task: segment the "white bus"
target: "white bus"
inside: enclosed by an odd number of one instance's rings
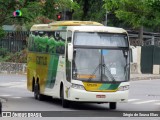
[[[88,21],[60,21],[49,24],[38,25],[34,25],[31,29],[31,34],[29,38],[28,47],[28,55],[27,80],[27,84],[28,90],[34,92],[35,98],[40,100],[45,96],[43,95],[51,96],[62,100],[62,107],[69,107],[69,104],[73,102],[71,101],[78,102],[109,103],[110,109],[116,109],[116,102],[127,102],[128,98],[129,87],[130,71],[130,59],[128,34],[123,28],[108,27],[104,26],[100,23]]]

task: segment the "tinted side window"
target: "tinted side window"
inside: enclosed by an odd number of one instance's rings
[[[65,45],[66,33],[65,31],[36,31],[32,32],[32,33],[29,38],[29,46],[28,46],[30,51],[49,53],[60,54],[64,54],[65,49]]]

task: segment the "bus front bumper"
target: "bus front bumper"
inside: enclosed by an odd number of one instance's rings
[[[122,91],[110,92],[92,92],[84,90],[72,88],[70,88],[70,90],[68,92],[68,98],[66,98],[70,101],[89,102],[99,102],[103,103],[112,102],[127,102],[128,100],[128,94],[129,90]]]

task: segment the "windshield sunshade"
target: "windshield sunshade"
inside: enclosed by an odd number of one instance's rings
[[[86,32],[75,32],[74,37],[74,45],[89,46],[103,46],[118,47],[128,47],[128,39],[126,34],[116,34],[102,33]]]

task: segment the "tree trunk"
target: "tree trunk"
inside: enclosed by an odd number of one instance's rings
[[[143,46],[143,26],[141,26],[139,30],[138,38],[139,40],[140,45]]]
[[[89,7],[89,1],[87,0],[85,0],[83,6],[83,11],[82,20],[86,20],[85,19],[88,13]]]

